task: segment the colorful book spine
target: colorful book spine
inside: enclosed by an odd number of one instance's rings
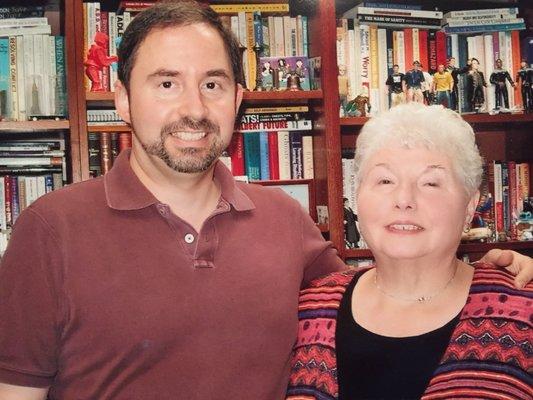
[[[303,165],[302,142],[302,136],[301,132],[297,131],[289,131],[290,145],[290,155],[291,175],[291,179],[303,179]]]
[[[268,137],[269,159],[269,165],[270,179],[275,180],[280,179],[279,160],[278,141],[278,132],[268,132]]]
[[[237,176],[241,176],[245,175],[244,156],[244,139],[243,135],[238,134],[234,134],[231,142],[229,148],[229,153],[231,158],[232,166],[232,171],[233,175]]]
[[[525,23],[511,23],[507,24],[502,24],[480,25],[470,25],[459,27],[449,27],[445,26],[443,31],[447,34],[458,33],[481,33],[497,31],[513,31],[522,30],[526,29]]]
[[[271,179],[269,158],[270,160],[268,137],[268,132],[264,131],[259,133],[259,140],[260,162],[260,180],[267,180]]]
[[[278,148],[279,170],[279,180],[291,180],[291,153],[289,133],[288,131],[278,131]]]
[[[302,137],[302,142],[303,164],[303,179],[314,179],[314,168],[313,145],[313,137],[308,135]]]
[[[244,138],[244,142],[245,168],[246,174],[250,180],[261,180],[260,165],[260,148],[259,135],[256,133],[245,132],[247,133],[243,133]]]
[[[9,93],[11,101],[11,114],[10,119],[17,120],[19,115],[18,100],[18,91],[17,58],[17,37],[12,35],[9,39],[9,77],[10,89]]]

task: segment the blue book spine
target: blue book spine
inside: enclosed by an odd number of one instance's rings
[[[303,49],[303,53],[302,55],[307,57],[308,55],[308,21],[307,16],[303,16],[301,17],[302,23],[302,35]]]
[[[0,38],[0,107],[0,117],[8,117],[10,112],[8,105],[8,95],[10,88],[10,72],[9,49],[9,40],[6,36],[6,38]]]
[[[260,176],[261,180],[270,180],[269,155],[268,132],[264,131],[259,133],[260,155]]]
[[[53,191],[54,187],[53,186],[53,179],[52,175],[45,175],[45,192],[48,193],[52,191]]]
[[[457,66],[462,67],[467,65],[468,57],[468,48],[467,37],[462,35],[458,35],[458,55],[459,59],[455,61]]]
[[[261,12],[256,10],[253,14],[254,39],[256,44],[258,44],[262,46],[264,42],[263,37],[263,28],[261,18]],[[261,51],[260,56],[264,55]]]
[[[525,23],[508,23],[506,24],[477,25],[460,26],[458,27],[453,27],[445,26],[444,30],[446,34],[461,33],[481,33],[499,31],[503,31],[522,30],[526,29]]]
[[[303,168],[302,137],[302,133],[299,131],[289,131],[290,150],[291,172],[291,179],[303,179]]]
[[[55,36],[56,65],[56,109],[56,113],[60,116],[66,117],[68,113],[67,100],[66,85],[65,62],[65,57],[64,38],[60,36]]]
[[[451,58],[452,56],[452,40],[451,36],[446,36],[446,58],[447,60]]]
[[[250,180],[261,180],[260,167],[260,148],[259,135],[254,132],[247,132],[243,134],[244,138],[244,146],[245,166],[246,174]]]

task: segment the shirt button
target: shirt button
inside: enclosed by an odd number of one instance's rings
[[[185,242],[189,244],[193,243],[195,239],[193,234],[189,234],[191,233],[187,234],[184,237]]]

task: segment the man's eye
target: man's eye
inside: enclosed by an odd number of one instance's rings
[[[212,90],[213,90],[220,86],[215,82],[207,82],[205,86],[207,89]]]
[[[173,85],[172,82],[168,81],[166,81],[162,83],[161,86],[166,89],[170,89],[172,86]]]

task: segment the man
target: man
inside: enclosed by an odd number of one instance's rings
[[[433,75],[433,90],[435,93],[435,100],[437,104],[442,104],[449,108],[453,107],[452,106],[451,101],[451,93],[453,90],[454,85],[454,81],[452,76],[450,72],[445,70],[444,64],[439,64],[437,72]]]
[[[316,276],[345,267],[298,204],[280,191],[235,182],[229,171],[215,160],[230,141],[235,117],[242,98],[242,87],[234,77],[241,76],[237,41],[225,31],[215,13],[191,2],[161,3],[139,14],[125,31],[119,51],[119,80],[115,100],[117,110],[134,132],[132,151],[121,154],[107,175],[54,192],[33,203],[19,218],[0,268],[0,382],[0,399],[12,400],[81,399],[101,400],[112,399],[283,399],[288,376],[287,361],[296,336],[298,289]]]
[[[388,86],[388,90],[390,95],[389,102],[391,107],[401,104],[405,102],[405,89],[406,91],[405,82],[405,75],[399,72],[399,65],[395,64],[393,67],[393,74],[389,75],[386,81],[386,85]]]
[[[502,60],[498,58],[496,61],[496,68],[491,74],[489,79],[490,83],[495,85],[496,109],[501,110],[504,106],[506,111],[510,110],[509,109],[509,103],[508,92],[506,84],[506,81],[510,81],[509,82],[513,88],[516,86],[508,71],[503,69],[503,64]]]
[[[517,73],[516,78],[516,82],[520,85],[522,97],[523,108],[525,112],[529,112],[533,111],[533,69],[529,68],[526,60],[522,60],[520,64],[520,68]]]
[[[418,102],[423,103],[424,99],[422,91],[422,82],[424,82],[424,75],[420,68],[421,65],[419,61],[414,61],[412,65],[413,69],[407,72],[405,76],[406,85],[407,89],[407,102],[415,101]]]

